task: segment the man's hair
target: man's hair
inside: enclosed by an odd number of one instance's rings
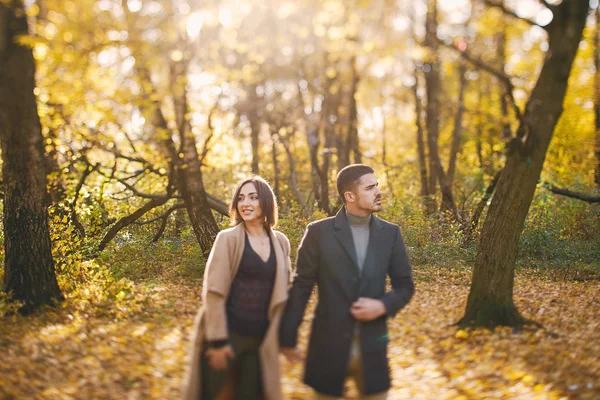
[[[265,229],[273,228],[277,224],[278,218],[278,207],[275,195],[271,187],[264,178],[255,175],[250,178],[241,181],[237,186],[230,204],[229,211],[232,225],[237,225],[243,221],[243,219],[239,213],[238,208],[238,202],[241,189],[248,183],[252,183],[255,187],[264,218]]]
[[[336,183],[338,192],[344,204],[346,203],[344,193],[348,191],[352,191],[355,185],[359,183],[360,179],[363,175],[374,173],[374,170],[370,167],[366,165],[362,164],[352,164],[341,169],[337,175]]]

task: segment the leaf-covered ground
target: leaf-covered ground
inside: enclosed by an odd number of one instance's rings
[[[416,267],[417,292],[411,303],[390,324],[390,355],[393,374],[393,386],[390,399],[468,399],[492,398],[529,399],[600,399],[600,285],[597,278],[575,280],[568,273],[561,277],[545,272],[524,270],[517,273],[515,295],[517,305],[524,315],[541,323],[545,329],[516,332],[504,328],[491,332],[483,330],[461,330],[451,325],[462,315],[468,292],[470,271],[463,267],[449,269]],[[175,399],[179,396],[192,320],[199,303],[200,289],[197,280],[165,277],[139,281],[107,297],[110,288],[90,287],[87,293],[73,292],[61,307],[26,317],[16,316],[0,318],[0,399]],[[301,383],[301,366],[284,363],[284,390],[289,399],[309,398],[311,391]],[[311,315],[309,311],[302,327],[302,337],[305,342]],[[350,399],[355,389],[349,384]]]

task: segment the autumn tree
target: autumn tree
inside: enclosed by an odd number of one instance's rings
[[[43,140],[34,92],[35,86],[35,63],[31,49],[24,40],[28,35],[28,24],[22,0],[14,0],[0,3],[0,137],[3,163],[2,170],[4,193],[3,221],[5,242],[4,290],[12,294],[14,298],[23,302],[22,312],[30,312],[40,306],[63,298],[56,279],[49,232],[46,184],[46,169],[44,163]]]
[[[528,100],[516,136],[508,143],[506,164],[499,178],[488,214],[483,226],[475,263],[471,288],[465,313],[458,324],[494,327],[498,325],[518,326],[526,322],[516,308],[513,300],[514,266],[517,257],[519,240],[554,130],[563,109],[563,101],[572,64],[579,46],[589,7],[587,0],[570,0],[553,6],[545,1],[541,2],[552,11],[554,18],[544,28],[547,33],[549,47],[534,88]],[[503,11],[515,17],[515,13],[500,5]],[[526,20],[529,24],[536,25],[534,21]],[[490,1],[490,5],[499,5]]]

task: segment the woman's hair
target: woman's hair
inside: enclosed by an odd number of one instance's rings
[[[265,229],[273,228],[277,224],[278,218],[278,208],[276,198],[272,189],[265,179],[259,176],[255,175],[240,182],[237,186],[230,204],[229,212],[231,220],[231,224],[235,226],[244,221],[238,211],[238,200],[242,187],[248,183],[251,183],[255,186],[264,218]]]

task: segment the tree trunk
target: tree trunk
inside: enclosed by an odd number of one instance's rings
[[[474,268],[472,283],[465,314],[458,324],[492,327],[500,325],[519,326],[526,322],[516,308],[513,300],[514,266],[517,256],[519,239],[535,190],[554,129],[563,109],[563,103],[572,64],[579,46],[588,11],[588,0],[570,0],[553,7],[554,20],[547,26],[549,46],[540,74],[529,99],[516,138],[509,143],[506,165],[501,174],[482,231]]]
[[[258,96],[256,91],[257,87],[256,83],[249,86],[249,110],[247,114],[250,126],[252,157],[251,164],[251,170],[253,174],[259,174],[259,145],[260,125],[260,121],[258,113]]]
[[[319,207],[328,215],[333,215],[330,209],[329,188],[329,172],[331,156],[331,153],[334,141],[334,131],[333,133],[334,126],[326,121],[323,128],[325,136],[325,143],[322,156],[322,162],[319,169],[321,186],[320,189],[320,200]]]
[[[286,137],[281,137],[281,142],[283,146],[287,156],[290,170],[289,180],[290,182],[290,186],[294,192],[298,201],[302,207],[304,215],[308,218],[310,215],[305,198],[298,186],[297,178],[296,165],[296,161],[292,152],[290,148],[290,139],[287,135]]]
[[[277,135],[271,135],[272,141],[272,149],[271,147],[272,157],[273,169],[274,175],[273,188],[275,196],[278,200],[280,198],[279,193],[280,195],[279,178],[279,168],[277,156]]]
[[[386,176],[387,187],[389,188],[391,196],[395,197],[394,189],[394,185],[391,184],[392,180],[390,171],[390,167],[387,161],[387,123],[385,102],[385,98],[382,91],[380,93],[380,97],[382,113],[382,124],[381,135],[382,139],[381,156],[381,162],[384,168],[385,178]]]
[[[9,2],[0,2],[0,138],[2,151],[4,191],[3,221],[5,238],[4,291],[12,293],[14,298],[23,302],[22,312],[28,313],[40,306],[63,298],[55,276],[54,262],[52,258],[47,206],[46,175],[42,133],[34,94],[35,82],[35,63],[31,48],[17,44],[19,36],[28,34],[26,15],[21,1],[14,0]]]
[[[311,175],[312,179],[313,191],[317,205],[320,209],[321,205],[321,196],[320,192],[321,188],[321,174],[318,160],[318,156],[320,141],[320,123],[316,123],[318,124],[314,128],[310,128],[306,130],[307,140],[309,151],[309,155],[311,167]]]
[[[219,230],[210,208],[204,186],[199,155],[196,145],[196,138],[190,127],[188,118],[184,118],[180,133],[180,142],[181,146],[179,154],[181,161],[177,167],[179,188],[184,199],[189,219],[203,254],[207,257],[212,247],[215,238]],[[172,73],[176,76],[174,81],[180,84],[185,88],[186,82],[187,64],[183,61],[175,64]],[[184,88],[181,92],[175,90],[174,93],[181,93],[186,115],[188,111],[188,105],[186,97],[187,92]]]
[[[417,147],[419,168],[421,187],[421,195],[424,207],[428,215],[432,215],[435,211],[436,207],[435,199],[430,191],[429,178],[427,167],[427,160],[425,150],[425,135],[423,130],[422,115],[422,103],[418,93],[419,85],[419,78],[416,67],[414,75],[415,79],[415,84],[413,87],[413,91],[415,103],[415,118],[417,138]]]
[[[319,186],[315,188],[315,198],[317,199],[318,207],[328,215],[331,215],[329,193],[329,171],[332,151],[335,143],[335,135],[334,128],[338,102],[337,95],[334,99],[330,91],[334,80],[326,77],[326,82],[324,90],[324,99],[318,127],[316,133],[317,137],[324,136],[324,145],[321,151],[322,161],[319,165],[318,158],[318,147],[320,140],[315,143],[316,147],[313,147],[313,153],[310,157],[315,157],[315,161],[317,165],[316,171],[319,176],[318,182]],[[325,55],[325,61],[328,56]]]
[[[430,183],[429,187],[430,193],[434,193],[436,178],[439,183],[442,194],[442,198],[441,211],[451,211],[456,219],[457,212],[452,193],[452,189],[448,181],[440,160],[438,147],[440,107],[440,95],[442,87],[441,82],[440,71],[441,65],[439,60],[438,47],[438,41],[436,36],[437,28],[437,0],[429,0],[426,19],[426,29],[425,46],[429,48],[432,58],[431,62],[426,63],[424,67],[427,97],[427,109],[426,122],[430,162]]]
[[[457,104],[457,109],[455,119],[449,162],[447,177],[448,184],[451,188],[453,184],[456,167],[457,158],[460,148],[460,139],[462,131],[462,124],[464,109],[464,96],[467,83],[466,80],[466,74],[467,70],[464,62],[461,62],[458,68],[459,76],[459,90]]]
[[[502,132],[501,134],[502,140],[508,140],[512,135],[510,127],[509,119],[507,95],[506,91],[508,89],[504,83],[501,83],[500,92],[500,102],[502,121],[501,120]],[[496,43],[497,43],[498,65],[503,73],[505,71],[506,61],[506,25],[504,16],[502,16],[500,23],[500,32],[497,33]],[[499,3],[503,4],[504,0]]]
[[[352,82],[349,97],[348,131],[348,147],[353,156],[353,163],[362,163],[362,155],[360,151],[360,146],[358,134],[358,126],[357,105],[356,98],[360,77],[356,68],[356,55],[351,60]]]

